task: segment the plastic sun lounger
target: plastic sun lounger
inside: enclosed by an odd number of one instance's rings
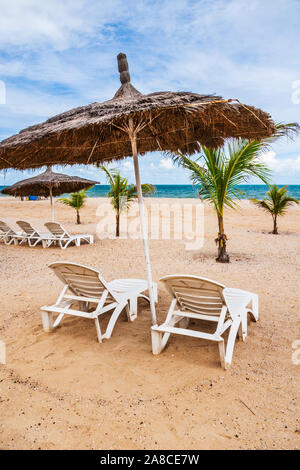
[[[49,241],[49,245],[52,243],[57,242],[62,250],[66,248],[72,243],[76,243],[74,244],[79,247],[82,241],[93,245],[94,239],[93,235],[88,234],[70,235],[64,227],[60,224],[56,222],[46,222],[45,225],[52,235],[52,239]]]
[[[27,237],[23,232],[16,232],[7,225],[5,221],[0,221],[0,240],[3,240],[6,245],[9,245],[13,243],[16,244],[20,243],[20,244],[24,241],[26,241]]]
[[[247,334],[247,317],[249,312],[256,322],[259,316],[258,301],[258,296],[250,292],[233,288],[227,288],[223,285],[214,281],[197,276],[176,274],[164,277],[160,280],[164,282],[167,289],[173,298],[165,322],[159,326],[153,326],[151,330],[152,338],[152,348],[153,354],[158,354],[164,349],[171,334],[178,334],[218,342],[221,364],[224,369],[228,369],[231,365],[235,341],[238,334],[245,341]],[[218,323],[215,332],[211,334],[187,328],[190,320],[204,320]],[[229,333],[226,348],[222,335],[229,328]],[[248,308],[251,303],[253,308]]]
[[[126,308],[128,321],[133,321],[137,316],[137,301],[140,296],[149,301],[149,299],[145,294],[148,288],[148,284],[146,280],[136,279],[119,279],[107,283],[97,270],[78,264],[66,262],[56,262],[49,265],[49,266],[63,283],[64,286],[55,304],[41,307],[43,328],[47,332],[51,332],[53,328],[57,327],[65,315],[72,315],[92,319],[95,321],[98,340],[101,343],[103,339],[110,338],[116,322],[122,311]],[[104,334],[102,334],[99,321],[99,317],[111,310],[111,315],[106,330]],[[157,285],[154,283],[154,290],[157,300]],[[53,324],[53,313],[58,315]]]
[[[22,229],[24,234],[25,234],[27,240],[30,247],[35,247],[38,243],[42,243],[43,248],[45,248],[50,245],[49,244],[53,237],[50,233],[42,233],[31,225],[31,224],[25,221],[16,221],[17,225]]]

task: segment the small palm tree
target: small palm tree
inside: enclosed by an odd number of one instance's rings
[[[120,215],[123,210],[128,210],[132,202],[138,198],[137,187],[134,185],[128,185],[128,181],[127,178],[121,176],[119,170],[110,170],[106,167],[100,164],[99,168],[103,170],[106,174],[108,181],[110,185],[110,189],[107,195],[107,197],[111,199],[111,203],[116,213],[116,237],[119,237],[120,233]],[[142,190],[143,194],[147,194],[154,193],[156,190],[155,186],[148,184],[142,184]]]
[[[235,140],[230,143],[223,149],[209,149],[203,146],[200,156],[197,160],[193,160],[182,154],[178,153],[173,158],[180,164],[191,172],[191,179],[194,185],[198,185],[198,194],[200,198],[207,201],[212,204],[217,215],[218,223],[218,235],[215,240],[218,246],[218,254],[216,261],[224,263],[229,262],[229,256],[226,250],[227,237],[224,228],[224,207],[236,208],[237,204],[235,199],[240,199],[243,194],[236,186],[245,182],[251,175],[259,178],[264,182],[268,181],[269,175],[269,171],[265,164],[256,157],[261,149],[261,143],[255,141]]]
[[[77,220],[77,224],[81,224],[80,215],[80,209],[84,208],[86,198],[88,197],[86,193],[87,189],[84,189],[78,192],[72,193],[71,193],[69,197],[67,198],[60,198],[57,200],[63,204],[64,204],[74,208],[76,210]]]
[[[294,203],[299,204],[298,200],[288,195],[287,186],[280,188],[276,185],[272,185],[267,193],[266,198],[262,200],[252,199],[252,201],[259,207],[263,209],[271,215],[273,220],[273,234],[278,234],[278,229],[277,220],[278,216],[283,216],[286,212],[288,207]]]
[[[224,263],[229,262],[229,256],[226,250],[227,237],[224,231],[224,207],[235,208],[237,207],[236,199],[240,199],[243,194],[236,186],[246,182],[251,177],[255,177],[260,179],[267,185],[270,177],[270,171],[266,165],[259,159],[260,154],[269,148],[272,143],[280,138],[285,136],[292,137],[298,133],[300,128],[297,123],[278,123],[276,126],[276,132],[271,136],[261,141],[249,141],[242,139],[233,139],[227,146],[222,149],[209,149],[203,146],[201,151],[200,156],[196,161],[192,160],[179,152],[173,154],[173,159],[187,169],[191,171],[191,177],[193,184],[199,186],[198,196],[212,204],[217,214],[219,231],[218,236],[215,240],[218,246],[218,254],[216,261]],[[199,165],[198,161],[204,164]]]

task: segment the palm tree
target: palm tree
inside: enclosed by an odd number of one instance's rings
[[[226,250],[227,237],[224,228],[224,207],[236,208],[237,204],[235,199],[240,199],[243,194],[236,186],[246,182],[249,177],[254,176],[259,178],[266,183],[268,180],[270,172],[264,163],[256,157],[261,150],[261,143],[255,141],[235,140],[230,143],[223,149],[210,149],[203,147],[199,158],[193,160],[182,154],[177,153],[174,158],[177,162],[190,171],[193,184],[199,186],[198,190],[198,194],[200,198],[207,201],[212,204],[217,215],[218,223],[218,235],[215,240],[218,247],[218,254],[216,261],[224,263],[229,263],[229,256]]]
[[[216,261],[224,263],[229,262],[229,256],[226,250],[227,237],[224,230],[224,207],[237,208],[236,199],[240,199],[243,194],[236,186],[246,182],[251,177],[255,177],[261,179],[265,184],[269,184],[270,171],[266,165],[259,159],[259,155],[264,151],[268,150],[273,142],[284,136],[291,138],[298,133],[300,128],[297,123],[278,123],[276,126],[277,130],[273,135],[261,141],[249,141],[242,139],[234,139],[230,142],[222,149],[210,149],[202,147],[200,153],[200,157],[195,161],[178,152],[171,154],[174,160],[185,168],[191,171],[191,179],[194,185],[199,186],[198,193],[200,198],[209,201],[213,206],[216,212],[218,220],[218,236],[215,240],[218,246],[218,254]],[[202,165],[198,165],[198,161],[201,161]]]
[[[273,234],[278,234],[277,216],[283,216],[286,212],[288,207],[294,203],[299,204],[298,200],[288,195],[287,186],[280,188],[276,185],[272,185],[269,190],[265,199],[261,200],[251,199],[257,206],[262,208],[267,212],[271,214],[273,221]]]
[[[60,198],[57,200],[63,204],[64,204],[74,208],[76,210],[77,220],[77,224],[81,224],[80,215],[80,209],[84,208],[86,198],[88,197],[86,194],[87,189],[84,189],[78,192],[72,193],[71,193],[69,197]]]
[[[100,164],[99,168],[103,170],[106,174],[108,181],[110,185],[110,189],[107,195],[107,197],[111,199],[111,203],[116,213],[116,237],[119,237],[120,233],[120,215],[123,210],[128,210],[132,202],[138,198],[137,187],[134,185],[128,185],[128,181],[126,177],[122,177],[119,170],[110,170],[106,167]],[[154,193],[156,190],[155,186],[148,184],[142,184],[142,190],[143,194],[147,194]]]

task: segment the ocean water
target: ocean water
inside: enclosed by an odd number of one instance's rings
[[[156,185],[156,193],[150,197],[167,198],[197,198],[197,189],[191,185],[169,185]],[[240,185],[236,187],[243,192],[242,198],[247,199],[254,198],[261,199],[265,197],[268,187],[264,185]],[[109,185],[96,185],[88,191],[89,197],[105,197],[109,190]],[[300,200],[300,185],[287,185],[288,187],[289,194],[293,197]],[[0,192],[4,187],[6,186],[0,186]],[[0,193],[0,196],[6,196]],[[279,185],[281,188],[283,185]]]

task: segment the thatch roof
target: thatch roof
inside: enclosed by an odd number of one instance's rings
[[[52,196],[58,196],[65,193],[76,192],[81,190],[98,184],[98,182],[74,176],[70,176],[63,174],[52,172],[51,168],[47,168],[46,171],[34,177],[20,181],[11,186],[4,189],[1,192],[5,194],[16,196],[22,196],[35,195],[48,197],[50,193],[50,188],[52,188]]]
[[[211,147],[221,146],[228,137],[241,137],[249,139],[259,139],[272,135],[275,131],[275,126],[269,114],[251,106],[246,106],[235,100],[224,100],[221,96],[205,95],[189,92],[159,92],[143,95],[132,86],[125,54],[119,54],[118,61],[120,76],[122,85],[113,98],[102,103],[97,102],[68,111],[49,119],[45,122],[28,128],[0,143],[0,169],[11,168],[23,169],[58,164],[83,164],[121,159],[132,155],[131,142],[123,127],[131,116],[135,125],[138,129],[137,140],[138,152],[142,154],[149,151],[178,151],[191,154],[199,150],[199,143]]]

